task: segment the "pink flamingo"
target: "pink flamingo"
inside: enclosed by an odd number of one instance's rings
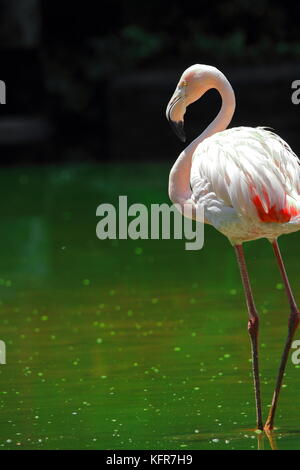
[[[274,419],[284,373],[292,341],[300,319],[300,314],[293,295],[277,241],[278,236],[300,230],[300,169],[297,157],[286,142],[274,133],[264,128],[239,127],[227,129],[235,110],[235,97],[232,87],[222,72],[212,66],[196,64],[185,70],[167,107],[166,115],[178,137],[185,142],[183,119],[187,106],[200,98],[208,90],[214,88],[221,94],[222,106],[217,116],[205,130],[180,154],[171,170],[169,178],[169,198],[178,205],[191,204],[195,209],[199,204],[204,206],[204,222],[213,226],[227,237],[233,246],[239,267],[248,310],[248,329],[251,343],[257,426],[260,430],[272,431],[274,424]],[[264,427],[262,419],[258,352],[259,317],[255,306],[243,251],[243,242],[259,239],[267,238],[272,244],[284,284],[290,307],[290,314],[288,324],[288,334],[282,356],[270,411]]]

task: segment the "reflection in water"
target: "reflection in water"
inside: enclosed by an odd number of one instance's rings
[[[11,277],[18,278],[24,280],[39,278],[45,278],[49,273],[49,228],[47,222],[46,217],[42,216],[33,216],[31,215],[25,216],[21,214],[17,216],[10,216],[3,219],[0,230],[1,245],[4,252],[11,257],[9,260],[4,255],[4,264],[7,259],[6,273]],[[5,269],[2,262],[2,270]]]
[[[270,445],[271,449],[274,450],[278,450],[278,448],[276,438],[276,433],[273,431],[265,430],[265,432],[268,438]]]
[[[187,252],[180,240],[99,241],[96,237],[96,207],[103,202],[117,202],[118,194],[128,194],[129,202],[167,202],[166,187],[168,165],[127,165],[19,170],[15,169],[2,170],[0,190],[3,199],[10,200],[10,207],[3,207],[1,220],[0,307],[1,339],[7,344],[7,364],[0,368],[0,405],[1,409],[0,446],[4,448],[101,449],[254,449],[267,440],[251,431],[255,423],[249,346],[247,342],[247,317],[237,267],[226,240],[210,228],[206,228],[204,249],[196,253]],[[261,317],[261,362],[264,412],[271,396],[286,327],[287,308],[275,263],[263,240],[245,247],[249,257],[249,268]],[[298,397],[299,369],[289,362],[278,414],[280,449],[300,449],[300,440],[298,432],[284,432],[299,428],[299,410],[293,406]],[[293,254],[299,243],[299,234],[292,234],[281,243],[292,281],[299,274],[298,261]],[[271,448],[276,448],[273,435],[268,437]]]
[[[260,450],[264,450],[264,437],[263,433],[257,433],[257,449]]]
[[[277,446],[275,433],[272,431],[266,430],[263,432],[257,432],[257,449],[260,450],[265,450],[265,436],[266,436],[272,450],[278,450]]]
[[[235,446],[240,444],[244,439],[244,448],[250,448],[245,443],[250,440],[254,442],[251,446],[252,449],[255,449],[255,439],[257,443],[256,450],[278,450],[276,431],[257,431],[251,430],[251,432],[247,431],[248,432],[239,430],[238,432],[233,432],[230,434],[226,433],[210,434],[197,433],[185,436],[185,442],[187,443],[191,441],[206,444],[209,449],[209,444],[219,444],[223,449],[222,445],[223,443],[224,448],[236,448]],[[172,438],[175,441],[181,441],[183,437],[181,436],[176,436]],[[282,438],[282,435],[279,436]]]

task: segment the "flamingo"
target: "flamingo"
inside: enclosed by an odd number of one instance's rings
[[[224,74],[215,67],[196,63],[185,70],[178,83],[174,93],[167,106],[166,113],[167,118],[178,137],[185,143],[184,125],[184,116],[187,106],[199,99],[210,89],[216,89],[220,94],[222,101],[221,109],[215,118],[205,130],[181,152],[170,171],[169,180],[169,198],[183,211],[185,203],[192,206],[192,217],[196,218],[196,209],[201,204],[204,210],[204,223],[210,224],[227,237],[234,249],[245,295],[248,314],[248,332],[250,336],[257,428],[270,433],[274,427],[274,420],[285,369],[294,335],[300,320],[300,314],[288,278],[277,240],[280,235],[294,232],[300,229],[300,168],[298,158],[286,142],[266,127],[236,127],[227,129],[235,111],[235,97],[233,89]],[[243,243],[265,237],[272,245],[282,278],[290,308],[288,323],[288,333],[281,360],[271,406],[265,425],[263,425],[260,386],[258,345],[259,319],[252,292],[243,249]]]

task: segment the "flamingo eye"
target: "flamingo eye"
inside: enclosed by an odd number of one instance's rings
[[[185,86],[183,87],[187,86],[187,82],[188,81],[184,80],[180,83],[180,86]]]

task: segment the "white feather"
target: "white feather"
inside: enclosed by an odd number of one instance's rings
[[[216,133],[202,141],[197,147],[193,154],[190,178],[193,193],[192,197],[195,203],[204,205],[206,220],[217,228],[235,242],[264,237],[274,238],[281,234],[300,229],[298,216],[285,223],[264,223],[261,219],[253,199],[256,194],[259,198],[263,209],[266,214],[273,206],[279,212],[284,210],[288,203],[300,211],[300,171],[299,160],[286,142],[273,132],[265,128],[236,127]]]

